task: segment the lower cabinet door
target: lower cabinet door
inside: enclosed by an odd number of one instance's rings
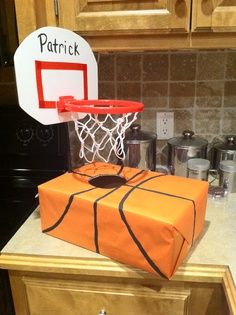
[[[60,280],[42,279],[27,277],[23,278],[28,308],[28,313],[32,315],[109,315],[140,315],[138,314],[179,315],[188,314],[188,308],[190,297],[190,290],[186,289],[177,289],[170,287],[146,287],[142,285],[134,285],[110,283],[86,282]]]

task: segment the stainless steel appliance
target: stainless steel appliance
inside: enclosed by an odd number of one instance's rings
[[[219,168],[220,162],[224,160],[232,160],[236,161],[236,136],[227,136],[224,142],[218,143],[214,145],[212,155],[212,168],[216,170],[220,169]]]
[[[208,141],[200,137],[194,135],[194,132],[189,130],[184,130],[182,136],[172,138],[167,141],[168,149],[168,167],[173,175],[187,177],[187,163],[189,159],[194,158],[201,158],[205,159],[207,154],[207,149]]]
[[[127,166],[134,167],[147,170],[147,169],[155,171],[156,163],[156,134],[144,131],[141,130],[141,126],[138,124],[133,124],[130,128],[130,130],[126,133],[124,141],[125,154],[126,154],[125,158],[123,161],[124,165]]]

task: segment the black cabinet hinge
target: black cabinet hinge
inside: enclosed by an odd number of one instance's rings
[[[54,8],[55,16],[57,16],[58,18],[59,13],[58,4],[58,0],[54,0]]]

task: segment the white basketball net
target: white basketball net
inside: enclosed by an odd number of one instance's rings
[[[75,130],[81,145],[79,155],[80,158],[84,158],[89,164],[97,159],[105,162],[109,162],[111,156],[114,152],[117,158],[123,160],[125,157],[125,153],[123,141],[125,136],[125,132],[137,118],[138,113],[129,113],[117,115],[111,114],[100,115],[96,114],[87,114],[81,120],[81,113],[72,112],[72,116],[75,126]]]

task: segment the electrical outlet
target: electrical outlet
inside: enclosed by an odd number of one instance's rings
[[[174,112],[157,112],[156,115],[156,123],[157,139],[168,139],[174,136]]]

